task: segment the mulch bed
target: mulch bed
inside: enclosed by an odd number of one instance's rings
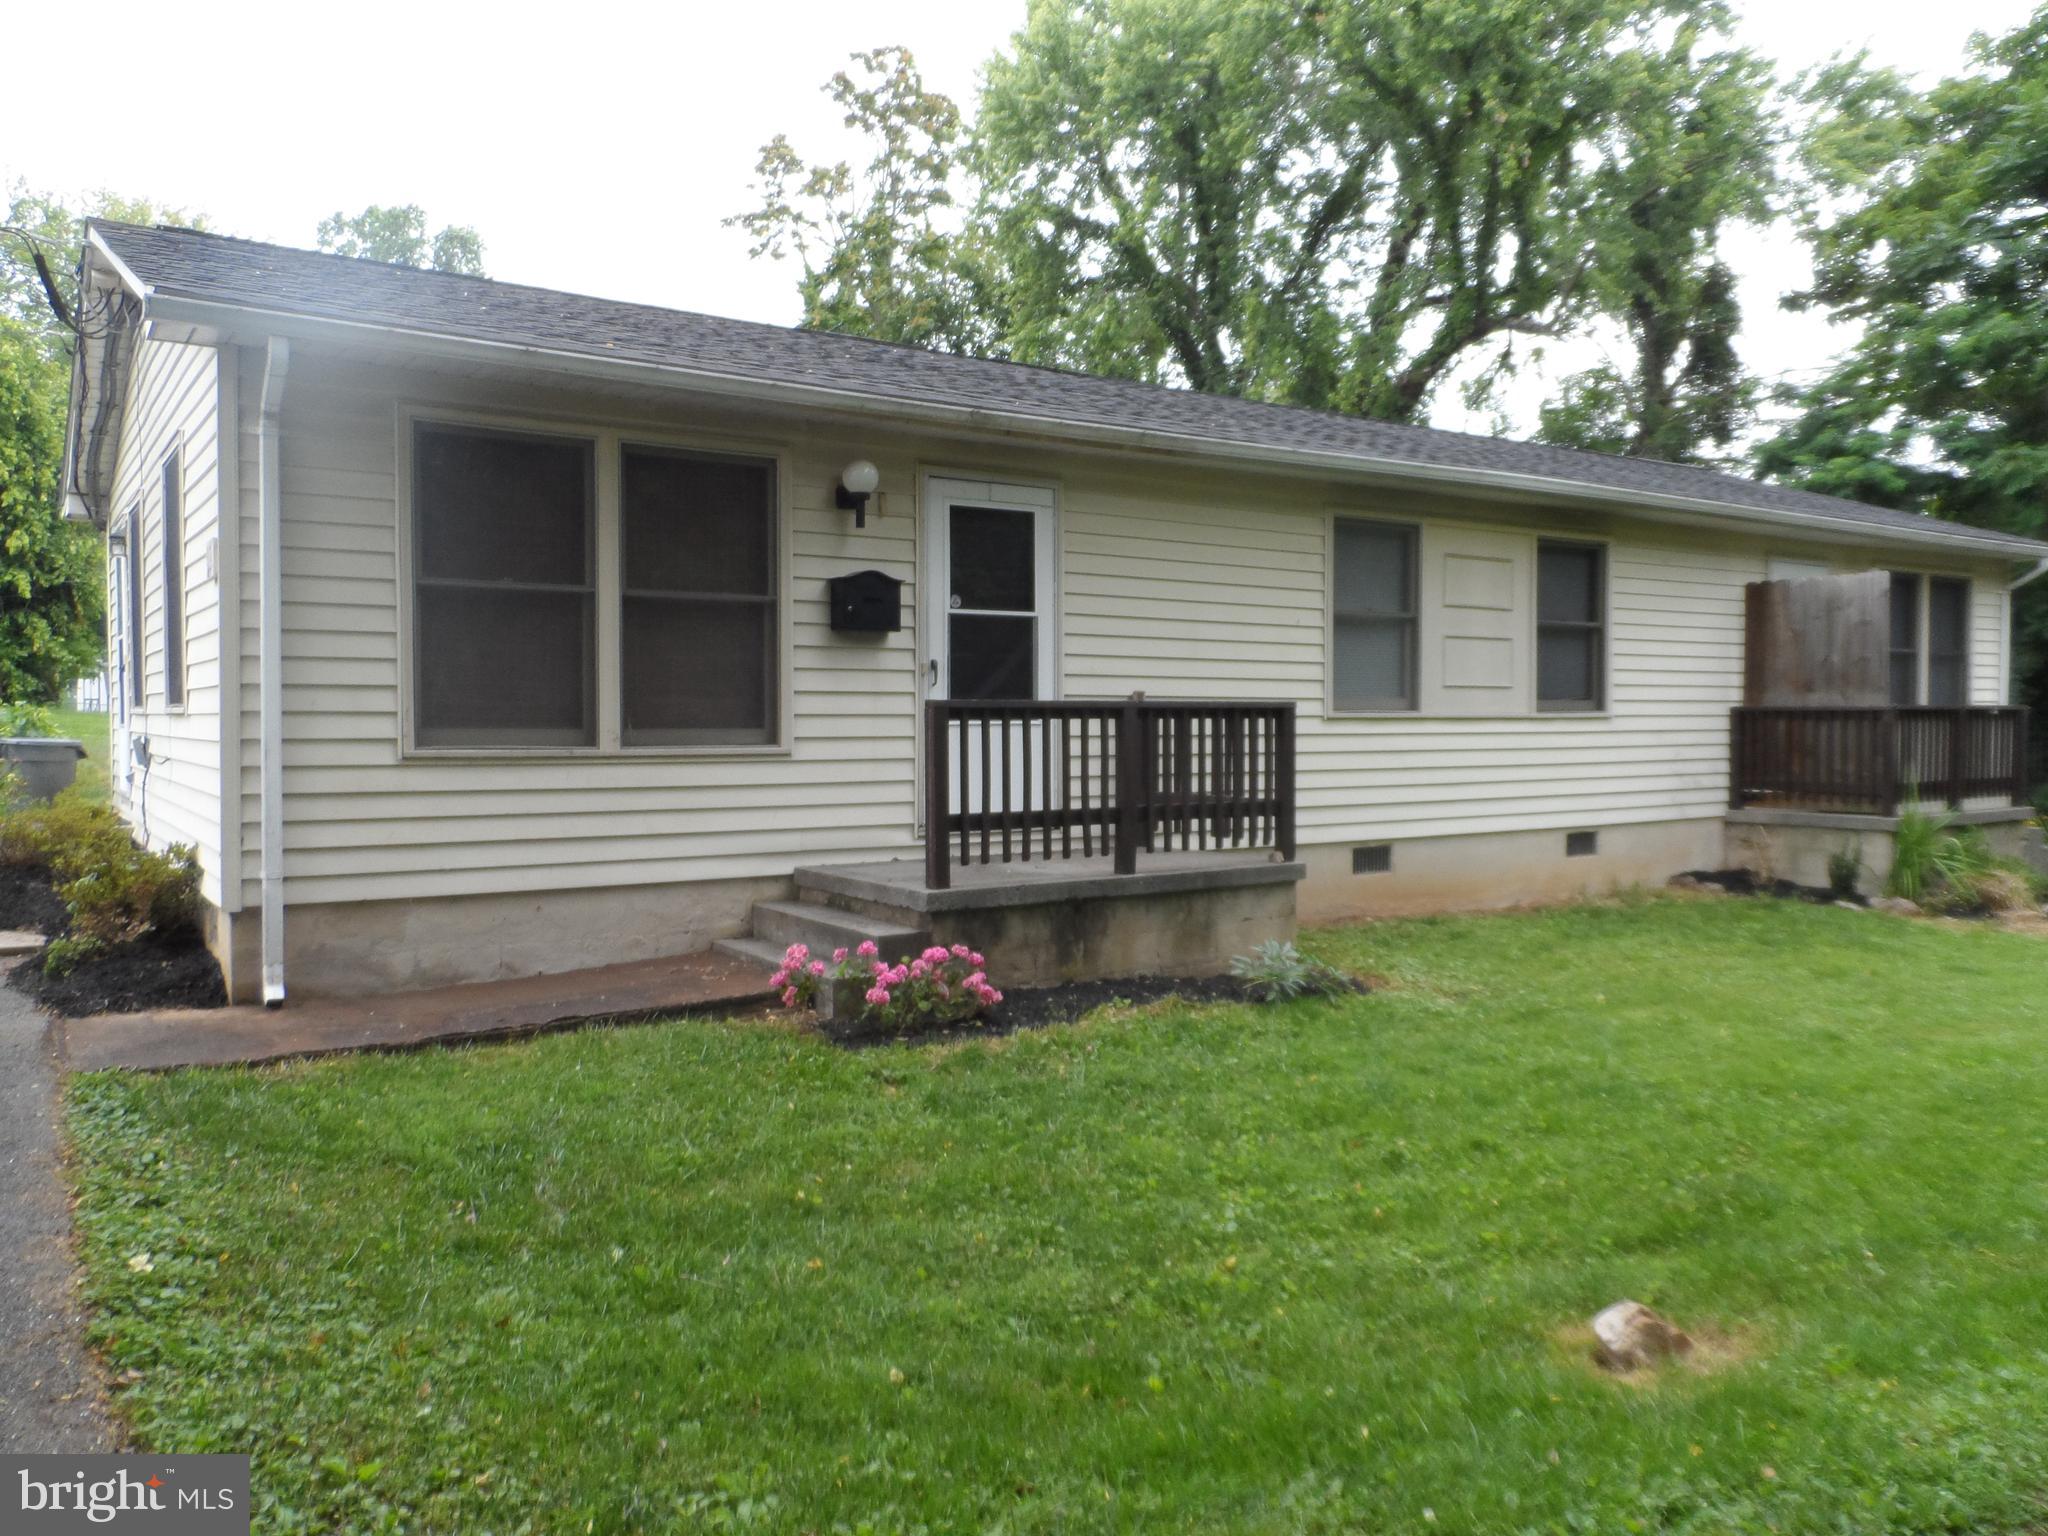
[[[1189,1003],[1261,1003],[1244,983],[1230,976],[1174,977],[1144,975],[1117,979],[1066,983],[1047,987],[1005,989],[1003,1001],[976,1023],[936,1025],[900,1034],[875,1028],[856,1019],[819,1020],[818,1027],[827,1039],[853,1050],[888,1044],[936,1044],[990,1038],[1070,1022],[1111,1003],[1142,1005],[1174,998]],[[1364,982],[1351,979],[1352,990],[1361,996],[1370,990]]]
[[[1859,905],[1868,905],[1862,896],[1837,892],[1829,888],[1801,885],[1784,879],[1764,880],[1746,868],[1715,871],[1688,871],[1685,876],[1703,885],[1713,885],[1733,895],[1770,897],[1830,905],[1844,900]]]
[[[44,951],[33,952],[14,965],[6,980],[44,1008],[72,1019],[100,1013],[221,1006],[227,1002],[221,970],[195,928],[175,933],[151,933],[82,961],[61,977],[44,973]],[[68,910],[41,872],[0,865],[0,929],[32,930],[53,938],[64,932],[69,920]]]
[[[41,872],[10,865],[0,865],[0,930],[36,932],[53,938],[63,931],[69,920],[68,908]]]

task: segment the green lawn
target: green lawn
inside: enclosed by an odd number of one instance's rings
[[[2040,1530],[2048,1462],[2048,944],[2017,934],[1765,902],[1646,899],[1553,912],[1372,926],[1313,936],[1324,956],[1393,982],[1370,997],[1261,1010],[1167,1006],[969,1048],[845,1052],[774,1025],[690,1021],[483,1048],[243,1071],[77,1079],[71,1101],[90,1301],[136,1439],[164,1450],[254,1450],[259,1530],[949,1532],[1975,1532]],[[1709,1339],[1708,1368],[1627,1386],[1589,1368],[1576,1326],[1619,1296],[1649,1301]]]
[[[76,781],[94,801],[105,801],[109,790],[109,717],[105,712],[58,709],[54,711],[58,736],[78,739],[86,746],[87,757],[79,766]]]

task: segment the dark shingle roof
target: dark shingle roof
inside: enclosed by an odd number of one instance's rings
[[[744,381],[824,389],[865,400],[996,413],[1045,425],[1169,435],[1252,452],[1279,462],[1304,454],[1356,458],[1361,469],[1520,477],[1552,483],[1559,494],[1682,499],[1734,509],[1830,520],[1881,535],[1895,530],[2018,553],[2029,540],[1701,469],[1372,420],[1035,367],[956,356],[831,333],[786,328],[358,260],[181,229],[95,223],[102,239],[155,294],[704,372]]]

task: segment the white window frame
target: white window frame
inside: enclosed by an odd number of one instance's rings
[[[401,758],[427,760],[629,760],[770,759],[792,756],[794,736],[791,467],[787,446],[738,436],[694,433],[654,424],[447,407],[430,403],[400,402],[395,410],[398,726],[396,744]],[[586,745],[420,745],[416,738],[413,444],[416,425],[482,428],[585,440],[593,445],[595,464],[593,506],[595,557],[595,744]],[[775,694],[771,713],[775,739],[767,743],[627,746],[622,742],[622,651],[623,550],[620,488],[623,444],[764,460],[774,465],[775,575]]]
[[[169,447],[159,461],[156,487],[159,506],[158,540],[161,564],[160,569],[159,607],[162,624],[162,696],[165,713],[184,716],[189,709],[189,593],[185,580],[189,539],[189,500],[181,433],[173,434]],[[167,473],[174,465],[178,487],[179,519],[176,550],[172,549],[167,526],[169,509],[163,493]],[[177,637],[178,687],[175,701],[171,689],[172,631],[170,593],[174,569],[177,581]]]
[[[1976,579],[1950,571],[1902,566],[1884,567],[1887,577],[1905,577],[1914,583],[1916,598],[1914,703],[1888,706],[1901,708],[1972,708],[1976,678],[1975,631]],[[1963,587],[1962,704],[1937,706],[1930,703],[1932,674],[1932,595],[1935,581],[1955,582]],[[1889,688],[1891,654],[1888,607],[1886,619],[1887,692]]]

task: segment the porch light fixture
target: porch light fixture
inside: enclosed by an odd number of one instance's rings
[[[855,512],[855,528],[864,528],[867,503],[878,487],[880,474],[872,462],[863,459],[852,461],[842,471],[835,499],[838,507]]]

